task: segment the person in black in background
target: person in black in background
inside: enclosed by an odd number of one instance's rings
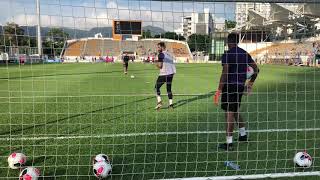
[[[124,70],[124,74],[127,74],[128,68],[128,63],[130,58],[129,57],[127,53],[125,53],[123,57],[123,64]]]

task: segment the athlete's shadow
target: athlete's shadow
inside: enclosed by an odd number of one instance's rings
[[[191,98],[179,100],[175,103],[174,102],[174,107],[177,108],[185,105],[194,101],[205,99],[210,98],[214,95],[214,94],[213,90],[212,92],[210,92],[206,94],[198,95]]]

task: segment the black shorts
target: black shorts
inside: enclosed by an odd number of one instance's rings
[[[128,66],[128,62],[125,62],[124,61],[123,66],[127,68]]]
[[[221,107],[224,111],[231,112],[238,112],[239,109],[241,104],[241,100],[244,90],[244,86],[240,85],[228,84],[230,85],[224,85],[222,92],[221,101]]]
[[[172,84],[172,82],[174,74],[169,74],[171,75],[164,75],[158,76],[157,83],[158,84],[162,84],[167,83],[168,84]]]

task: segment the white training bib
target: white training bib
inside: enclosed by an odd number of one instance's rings
[[[176,72],[176,67],[175,67],[173,59],[174,59],[172,55],[166,51],[163,51],[165,52],[161,52],[164,54],[163,65],[162,69],[160,69],[160,76],[168,75],[173,74],[177,73]]]

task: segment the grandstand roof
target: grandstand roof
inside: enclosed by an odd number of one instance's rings
[[[250,9],[248,12],[248,22],[244,25],[242,27],[238,27],[236,30],[244,29],[249,30],[269,30],[275,27],[286,25],[293,26],[298,28],[298,30],[302,30],[306,29],[309,25],[313,25],[319,22],[320,14],[320,3],[308,3],[300,4],[294,7],[290,6],[284,6],[281,4],[274,3],[270,3],[270,10],[271,14],[267,17],[264,16],[257,11]]]
[[[320,13],[319,8],[320,10],[320,4],[318,3],[306,3],[304,6],[304,10],[303,14],[308,16],[315,17],[320,17]]]
[[[258,12],[252,9],[251,9],[247,12],[249,12],[248,15],[248,17],[249,23],[251,27],[256,26],[260,26],[264,24],[265,21],[266,23],[267,19],[264,17]]]
[[[275,22],[283,23],[287,23],[288,24],[292,22],[292,21],[289,17],[294,14],[296,13],[278,4],[274,3],[270,3],[271,9],[270,21]]]
[[[253,11],[254,10],[249,11],[249,18],[250,20],[250,16],[255,19],[254,23],[250,23],[253,24],[255,23],[260,26],[263,25],[265,29],[267,27],[277,26],[280,24],[305,24],[306,22],[310,23],[311,16],[305,16],[302,14],[304,13],[297,10],[301,8],[293,9],[289,9],[285,7],[280,4],[274,3],[270,3],[271,10],[271,14],[268,18],[268,20],[261,15],[257,12]],[[311,11],[311,9],[316,12],[316,8],[313,7],[308,9]],[[300,7],[307,5],[307,6],[311,6],[313,5],[304,4]],[[320,7],[320,4],[317,6],[315,7]],[[317,13],[320,15],[319,11]],[[310,12],[310,14],[312,13],[314,12]],[[256,26],[251,26],[254,27]]]

